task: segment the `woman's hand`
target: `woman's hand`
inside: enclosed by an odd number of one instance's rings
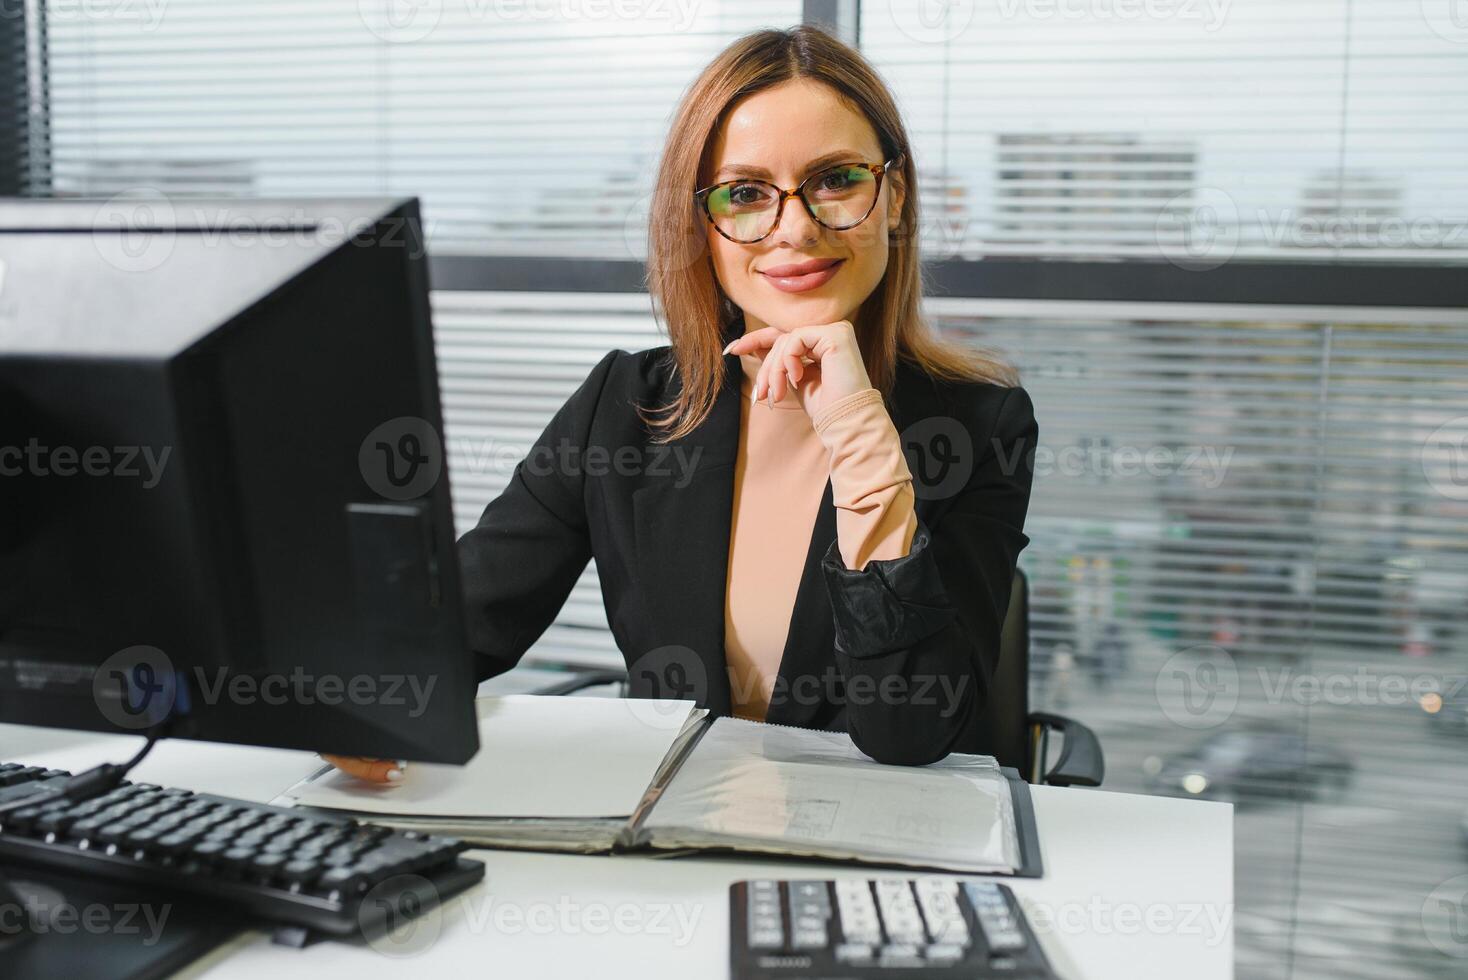
[[[814,419],[826,407],[852,394],[872,387],[851,322],[843,320],[828,324],[794,328],[788,331],[767,327],[749,332],[729,344],[723,353],[750,354],[761,357],[762,363],[754,382],[753,399],[757,401],[767,395],[772,405],[780,401],[792,390],[798,391],[797,397],[809,416]]]
[[[398,782],[402,779],[406,766],[403,761],[333,755],[322,753],[320,757],[343,772],[370,782],[390,784]]]

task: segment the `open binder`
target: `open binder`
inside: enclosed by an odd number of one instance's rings
[[[1042,865],[1028,786],[1013,769],[1000,767],[992,757],[956,754],[925,767],[879,765],[858,751],[846,734],[771,725],[724,717],[713,719],[689,701],[515,696],[479,699],[481,752],[464,768],[412,763],[401,784],[385,787],[364,783],[326,766],[285,792],[275,803],[328,808],[392,827],[456,836],[481,846],[588,853],[731,851],[817,858],[952,872],[1040,877]]]

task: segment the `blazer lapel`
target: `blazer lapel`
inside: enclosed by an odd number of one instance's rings
[[[739,382],[742,375],[736,355],[727,355],[725,360],[725,377],[709,417],[690,435],[667,444],[672,459],[686,462],[664,467],[668,472],[647,475],[633,497],[638,572],[644,584],[651,615],[649,634],[656,644],[632,662],[633,681],[639,692],[653,696],[691,697],[718,714],[731,711],[730,687],[725,664],[724,641],[725,598],[735,470],[740,427]]]

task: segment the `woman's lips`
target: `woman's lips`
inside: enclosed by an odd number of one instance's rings
[[[828,282],[840,268],[844,260],[840,259],[824,259],[777,266],[766,269],[757,270],[774,287],[787,293],[798,293],[818,288]]]

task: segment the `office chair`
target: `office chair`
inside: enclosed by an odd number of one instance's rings
[[[1016,768],[1028,782],[1062,786],[1099,786],[1104,778],[1104,757],[1097,737],[1086,725],[1056,714],[1029,711],[1029,594],[1027,576],[1017,569],[1001,637],[999,667],[993,679],[988,708],[997,715],[998,744],[959,749],[994,756],[1002,765]],[[568,695],[585,689],[617,684],[621,695],[625,695],[626,671],[595,670],[578,672],[535,692],[544,695]],[[1042,772],[1052,734],[1059,734],[1063,741],[1058,758],[1050,770]]]

